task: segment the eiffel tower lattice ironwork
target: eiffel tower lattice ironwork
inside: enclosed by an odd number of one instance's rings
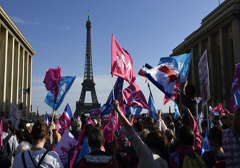
[[[89,19],[89,14],[88,16],[88,20],[86,23],[87,32],[86,47],[85,66],[84,73],[84,77],[82,85],[82,89],[79,101],[76,102],[76,106],[75,117],[82,115],[80,114],[88,113],[93,109],[100,108],[101,104],[99,103],[98,102],[97,96],[95,88],[95,85],[93,77],[92,61],[91,46],[91,31],[90,33],[91,27],[91,22]],[[88,92],[86,91],[91,92],[92,103],[85,103],[86,92]]]

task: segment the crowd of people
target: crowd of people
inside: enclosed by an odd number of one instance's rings
[[[166,118],[162,117],[160,113],[156,113],[157,121],[143,113],[131,123],[130,117],[126,116],[119,106],[119,102],[114,99],[113,107],[117,113],[122,124],[113,135],[113,142],[106,143],[102,129],[102,122],[98,119],[91,119],[92,123],[87,121],[91,120],[82,114],[81,119],[72,119],[72,125],[68,128],[75,139],[78,140],[82,133],[84,128],[84,134],[87,138],[87,142],[90,148],[89,153],[80,157],[81,150],[85,150],[80,147],[77,152],[77,156],[72,167],[81,168],[89,168],[93,167],[102,168],[168,168],[188,168],[192,167],[223,168],[235,168],[240,167],[240,108],[234,109],[230,114],[223,116],[219,115],[209,120],[205,119],[200,123],[198,112],[198,104],[195,97],[196,90],[194,85],[188,84],[182,91],[178,90],[181,97],[181,104],[178,105],[181,116],[175,119],[170,115]],[[27,126],[25,122],[21,121],[16,132],[11,127],[7,121],[3,121],[3,145],[0,152],[0,167],[26,168],[31,167],[35,168],[44,167],[70,167],[69,163],[63,164],[59,156],[54,150],[61,139],[61,135],[57,131],[54,121],[49,126],[43,121],[36,121],[33,126]],[[203,143],[207,139],[210,146],[210,150],[205,150]],[[85,142],[78,142],[82,145]],[[209,125],[212,125],[211,129]]]

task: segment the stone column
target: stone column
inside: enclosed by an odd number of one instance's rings
[[[233,44],[234,54],[234,58],[235,64],[239,63],[240,61],[240,46],[239,48],[240,44],[240,21],[239,19],[235,19],[232,21],[232,25],[233,39]]]

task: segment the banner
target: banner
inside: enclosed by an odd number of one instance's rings
[[[58,127],[58,128],[57,132],[61,134],[61,136],[62,136],[68,127],[71,126],[71,122],[68,117],[67,117],[65,113],[62,113],[62,114],[58,120],[57,120],[56,124]]]
[[[68,161],[68,153],[70,149],[74,147],[77,142],[77,141],[68,129],[67,128],[61,139],[57,145],[55,149],[56,152],[58,153],[59,157],[61,160],[64,166]]]
[[[12,105],[11,110],[12,108],[11,117],[11,122],[13,126],[14,126],[17,131],[18,129],[18,121],[19,123],[18,114],[18,110],[12,102],[11,107]]]
[[[200,85],[201,91],[202,103],[205,104],[210,98],[210,90],[209,73],[208,64],[207,55],[207,51],[206,49],[202,56],[198,64],[199,74]]]

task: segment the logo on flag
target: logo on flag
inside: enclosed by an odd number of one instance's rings
[[[113,35],[112,36],[112,57],[111,70],[111,74],[114,75],[118,76],[126,80],[130,84],[134,82],[136,78],[136,76],[135,72],[133,68],[133,64],[132,59],[130,55],[126,50],[122,48]]]
[[[55,111],[57,111],[64,99],[67,93],[70,89],[76,77],[77,76],[64,76],[63,78],[62,76],[60,83],[59,92],[57,96],[55,105],[54,107]],[[49,93],[47,94],[44,102],[52,108],[54,103],[54,96],[51,92],[47,92]],[[67,114],[70,115],[72,114]]]
[[[128,87],[123,90],[123,93],[127,101],[127,105],[132,107],[139,108],[144,108],[149,109],[148,104],[147,106],[147,102],[142,92],[136,83],[135,82]]]
[[[66,115],[67,114],[63,113],[62,114],[58,120],[57,120],[56,124],[58,127],[58,128],[57,132],[61,134],[61,136],[62,136],[67,128],[71,125],[71,121],[69,119]]]

